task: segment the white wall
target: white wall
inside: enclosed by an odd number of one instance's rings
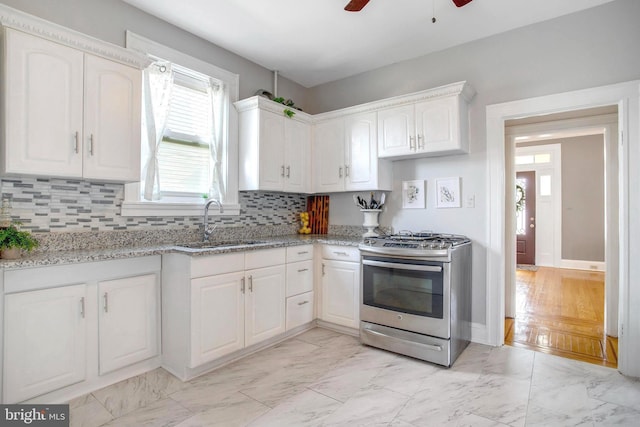
[[[399,189],[403,179],[425,179],[429,181],[427,210],[402,211],[398,194],[392,194],[386,210],[380,217],[381,224],[397,228],[419,229],[426,228],[445,232],[466,234],[473,239],[473,321],[483,324],[486,316],[486,257],[489,195],[486,146],[486,105],[639,79],[640,75],[640,57],[637,53],[637,43],[640,38],[640,0],[617,0],[599,7],[505,33],[426,56],[312,88],[309,96],[311,113],[322,112],[463,80],[467,81],[478,91],[470,106],[470,137],[471,155],[394,162],[394,188]],[[462,202],[470,195],[475,195],[475,208],[435,209],[433,202],[433,184],[436,177],[462,176]],[[332,195],[330,223],[334,224],[361,225],[362,219],[350,200],[351,195]]]

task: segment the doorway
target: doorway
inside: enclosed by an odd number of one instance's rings
[[[640,101],[638,97],[638,81],[624,83],[491,105],[486,108],[487,140],[487,160],[489,175],[490,198],[488,202],[488,227],[486,291],[486,343],[500,345],[504,343],[505,285],[510,266],[515,265],[515,239],[511,240],[505,234],[505,226],[509,221],[514,222],[507,214],[506,208],[514,203],[514,182],[509,177],[512,170],[506,171],[505,159],[510,158],[512,148],[506,143],[504,124],[506,120],[524,117],[538,116],[599,106],[617,105],[619,113],[619,133],[609,136],[615,142],[619,141],[620,153],[618,160],[619,168],[620,200],[615,204],[619,209],[620,244],[615,252],[619,257],[619,262],[612,264],[619,267],[608,270],[619,274],[620,308],[619,324],[624,326],[624,336],[620,337],[618,368],[621,373],[632,376],[640,376],[640,361],[633,356],[640,351],[640,330],[637,326],[639,313],[630,305],[638,296],[640,289],[630,284],[630,280],[640,271],[636,265],[631,263],[631,253],[636,250],[636,242],[629,239],[629,230],[635,223],[630,216],[638,201],[629,189],[630,179],[636,177],[637,171],[629,167],[629,157],[638,140]],[[607,241],[607,257],[611,246]]]
[[[514,159],[506,160],[514,164],[516,263],[513,275],[507,277],[505,315],[505,343],[612,367],[617,365],[617,341],[605,335],[605,216],[605,165],[617,174],[617,164],[606,165],[604,143],[607,126],[615,126],[618,119],[616,106],[611,106],[509,121],[505,124],[507,139],[513,146]],[[609,218],[617,219],[617,207],[608,207]],[[610,183],[609,191],[617,194],[617,179]],[[608,302],[612,310],[617,310],[617,298]],[[610,230],[617,234],[617,223],[611,219]],[[617,242],[617,236],[611,236],[610,242]],[[540,247],[534,247],[537,238]],[[618,286],[615,281],[608,286]],[[617,330],[610,328],[615,336]]]

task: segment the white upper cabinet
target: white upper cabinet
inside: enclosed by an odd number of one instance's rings
[[[6,90],[3,101],[5,128],[2,140],[2,174],[37,175],[119,181],[139,180],[140,161],[141,70],[89,54],[70,47],[7,27],[4,31],[5,66],[3,79]]]
[[[405,98],[399,97],[389,103],[396,106],[378,109],[378,156],[382,158],[396,159],[466,153],[469,151],[468,130],[468,110],[467,105],[474,93],[466,83],[462,82],[410,95]]]
[[[377,135],[376,112],[347,115],[345,118],[339,117],[317,123],[314,128],[313,152],[314,166],[314,192],[328,192],[374,190],[391,190],[392,183],[391,176],[391,166],[388,162],[378,159],[377,150]]]
[[[133,68],[91,55],[85,55],[84,138],[82,142],[84,163],[83,168],[83,178],[106,180],[137,181],[140,177],[141,117],[141,71]]]
[[[310,193],[310,159],[311,127],[310,116],[297,110],[292,118],[284,116],[285,106],[268,100],[262,97],[256,96],[236,103],[235,105],[239,113],[240,161],[240,190],[259,190]]]

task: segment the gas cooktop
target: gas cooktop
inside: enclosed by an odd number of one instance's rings
[[[361,251],[386,255],[414,257],[448,257],[451,251],[460,245],[469,244],[470,240],[465,236],[449,234],[426,232],[410,233],[412,232],[401,232],[397,234],[365,238],[359,246]]]

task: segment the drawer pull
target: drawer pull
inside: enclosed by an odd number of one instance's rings
[[[306,268],[297,270],[299,274],[300,273],[307,271],[309,270]]]
[[[343,251],[338,252],[336,251],[335,250],[334,254],[340,256],[348,256],[348,253]]]
[[[306,251],[302,251],[297,253],[299,255],[309,254],[308,253],[310,252]]]
[[[302,301],[304,302],[299,302],[298,305],[301,306],[309,303],[309,301]]]

